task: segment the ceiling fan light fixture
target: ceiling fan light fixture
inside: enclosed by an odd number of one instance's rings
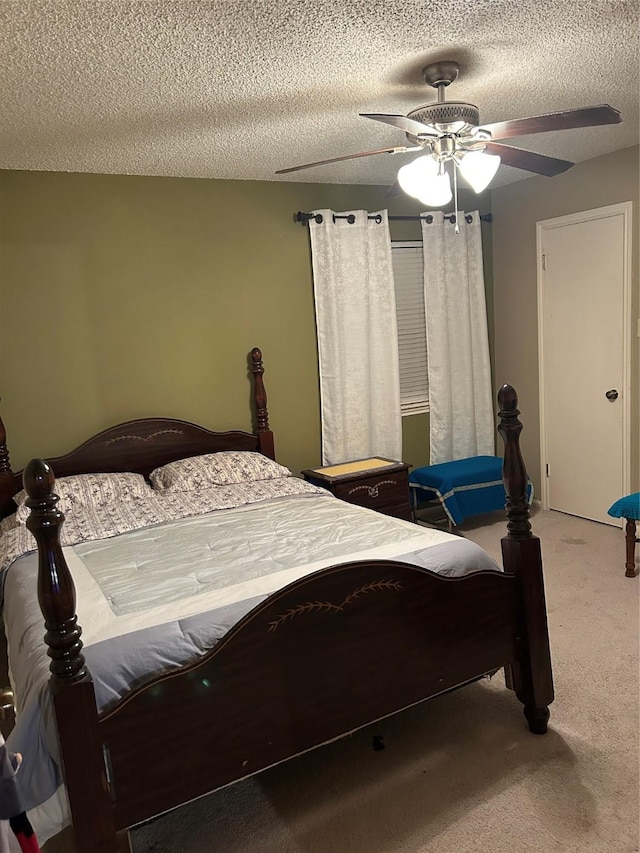
[[[488,154],[483,151],[471,151],[464,154],[460,159],[458,163],[458,167],[463,177],[470,185],[476,193],[482,192],[489,184],[495,175],[500,164],[501,159],[499,155]]]
[[[500,163],[500,155],[505,165],[539,175],[554,176],[574,166],[572,162],[505,145],[500,141],[509,138],[553,131],[618,124],[623,120],[619,111],[606,104],[507,120],[481,126],[478,106],[461,101],[445,101],[445,89],[458,78],[459,64],[452,60],[438,60],[423,67],[424,83],[438,90],[438,101],[418,107],[405,115],[373,113],[360,113],[362,117],[382,122],[404,131],[411,147],[398,146],[359,152],[278,170],[275,174],[283,174],[321,165],[362,158],[381,153],[397,153],[422,149],[439,163],[451,162],[457,197],[457,168],[476,192],[481,192],[489,185]],[[407,194],[420,199],[425,197],[412,163],[398,172],[399,184]],[[490,151],[499,153],[488,154],[484,150],[490,143]],[[444,188],[446,182],[442,179],[438,185]]]
[[[397,179],[399,184],[403,191],[414,198],[419,199],[424,188],[430,181],[438,175],[438,163],[429,155],[423,155],[400,168],[397,174]]]
[[[397,175],[398,183],[404,192],[428,206],[433,207],[439,207],[448,203],[452,198],[451,182],[443,161],[439,161],[431,155],[424,155],[417,158],[410,163],[400,168]]]
[[[444,169],[441,174],[437,174],[424,183],[417,198],[424,204],[431,207],[440,207],[445,205],[450,202],[453,197],[449,175]]]

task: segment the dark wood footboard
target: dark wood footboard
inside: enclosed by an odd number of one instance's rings
[[[383,561],[350,563],[319,572],[289,586],[247,615],[210,654],[193,666],[159,678],[129,696],[99,722],[100,739],[107,753],[116,827],[121,828],[282,761],[402,709],[517,660],[517,602],[515,578],[498,572],[481,572],[464,579],[443,578],[407,564]],[[154,767],[155,785],[149,787],[148,774],[134,769]],[[189,770],[176,774],[177,765]]]
[[[359,561],[318,571],[271,596],[240,621],[211,652],[194,663],[157,676],[100,717],[97,712],[91,679],[82,655],[81,630],[77,623],[73,582],[58,541],[62,515],[57,511],[53,471],[43,460],[32,460],[24,475],[31,513],[28,524],[39,544],[39,597],[47,631],[45,638],[51,658],[51,684],[61,752],[78,853],[116,853],[123,850],[123,830],[158,813],[341,736],[388,715],[504,667],[508,686],[515,690],[533,732],[544,733],[553,694],[540,545],[531,532],[526,494],[526,473],[519,448],[520,423],[515,392],[506,385],[500,392],[500,431],[505,443],[504,478],[507,497],[508,534],[503,541],[504,572],[482,571],[460,578],[444,578],[417,567],[393,561]]]

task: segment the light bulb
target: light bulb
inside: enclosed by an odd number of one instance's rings
[[[419,201],[428,206],[435,207],[439,207],[447,204],[452,198],[452,193],[450,179],[448,173],[443,170],[442,174],[437,174],[431,177],[423,186],[418,197]]]
[[[425,186],[432,179],[437,176],[438,168],[437,162],[430,155],[423,155],[400,168],[397,175],[398,182],[403,191],[415,198],[420,199],[422,193]]]
[[[476,193],[482,192],[489,184],[495,175],[500,164],[500,156],[496,155],[488,154],[483,151],[472,151],[464,154],[459,164],[460,172]]]

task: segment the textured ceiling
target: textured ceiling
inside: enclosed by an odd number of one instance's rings
[[[605,103],[622,111],[623,124],[535,135],[507,141],[514,145],[577,162],[639,142],[639,0],[428,0],[221,0],[210,2],[151,0],[147,2],[0,0],[0,168],[244,179],[390,184],[408,155],[381,155],[277,177],[275,169],[375,148],[406,144],[402,131],[357,116],[359,112],[404,113],[437,97],[422,81],[421,67],[436,59],[455,59],[461,66],[459,79],[447,90],[447,98],[476,103],[483,123]],[[502,166],[494,185],[530,177],[530,173]]]

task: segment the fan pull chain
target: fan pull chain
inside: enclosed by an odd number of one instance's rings
[[[455,226],[454,226],[456,235],[460,233],[459,223],[458,206],[458,191],[457,174],[457,170],[455,162],[453,162],[454,195],[454,204]]]

